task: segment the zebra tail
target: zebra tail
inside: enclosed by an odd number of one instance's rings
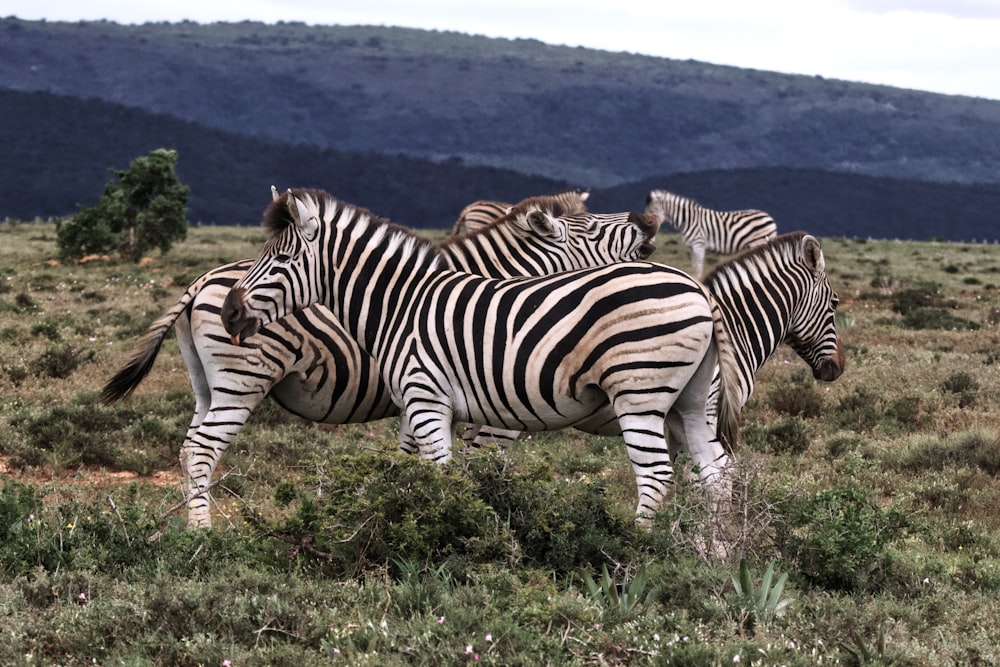
[[[101,392],[102,403],[109,405],[130,396],[141,382],[148,374],[152,367],[164,340],[173,327],[176,320],[186,309],[203,286],[200,280],[189,286],[178,302],[159,318],[153,322],[133,349],[130,359],[105,385]]]
[[[724,321],[720,307],[714,298],[710,297],[712,305],[713,321],[719,368],[719,381],[717,413],[717,436],[727,450],[732,453],[738,444],[741,412],[739,381],[739,370],[736,358],[735,348]]]

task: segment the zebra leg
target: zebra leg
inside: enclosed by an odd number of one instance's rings
[[[635,411],[630,414],[619,414],[619,423],[636,479],[638,499],[636,512],[638,524],[648,529],[651,525],[651,517],[661,506],[667,490],[672,481],[673,472],[668,449],[664,434],[664,413],[653,411]]]
[[[466,448],[480,448],[492,444],[497,446],[500,450],[505,450],[517,440],[522,432],[517,431],[486,426],[469,425],[464,431],[462,438]]]
[[[185,496],[188,500],[187,529],[211,528],[210,497],[207,493],[199,494],[199,489],[192,476],[193,454],[195,450],[194,442],[211,406],[211,391],[206,375],[205,368],[195,346],[191,333],[191,324],[186,314],[180,317],[175,325],[175,329],[179,350],[187,368],[195,399],[195,412],[190,423],[179,453],[179,461],[184,481]]]
[[[451,407],[444,402],[442,397],[436,396],[422,399],[412,400],[404,399],[406,407],[401,423],[400,434],[400,446],[405,451],[416,450],[420,457],[440,463],[447,463],[452,457],[453,428]],[[406,437],[409,442],[403,442]]]
[[[692,263],[692,275],[696,278],[701,279],[703,272],[705,249],[705,244],[701,241],[693,241],[689,247]]]
[[[219,462],[226,450],[239,433],[249,417],[253,409],[261,401],[257,400],[252,406],[238,405],[213,405],[204,418],[185,441],[181,454],[182,465],[185,469],[189,496],[188,510],[189,516],[188,527],[211,527],[211,495],[208,490]]]
[[[708,492],[709,511],[711,516],[708,542],[703,550],[724,558],[728,550],[724,538],[719,534],[725,532],[725,521],[730,514],[732,494],[732,480],[728,473],[729,457],[716,432],[716,418],[714,410],[709,410],[708,401],[717,364],[714,348],[709,352],[688,384],[679,395],[667,417],[673,459],[681,452],[690,454],[694,473],[701,484]]]

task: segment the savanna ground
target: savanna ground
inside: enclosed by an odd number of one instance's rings
[[[259,664],[523,664],[802,665],[827,664],[977,665],[1000,664],[1000,344],[1000,249],[998,245],[823,239],[829,277],[842,298],[838,322],[847,349],[848,369],[835,384],[814,383],[804,363],[784,346],[764,367],[743,417],[734,554],[725,560],[704,559],[697,548],[708,524],[697,489],[681,484],[649,534],[633,528],[634,482],[621,442],[573,432],[537,434],[505,454],[481,450],[442,468],[395,454],[395,421],[341,426],[307,424],[265,401],[223,460],[213,531],[185,531],[177,453],[194,406],[186,371],[172,338],[133,398],[110,408],[100,404],[98,392],[151,321],[169,307],[193,278],[219,263],[255,254],[263,236],[256,228],[192,228],[186,241],[138,266],[103,260],[57,265],[54,224],[7,222],[0,225],[0,592],[2,664],[254,665]],[[687,268],[686,253],[673,235],[663,234],[654,259]],[[738,577],[741,557],[750,581]]]

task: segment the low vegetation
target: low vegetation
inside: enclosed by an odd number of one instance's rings
[[[396,453],[394,419],[371,424],[321,425],[304,422],[265,401],[224,459],[213,531],[187,532],[176,455],[194,407],[186,371],[173,340],[168,341],[152,373],[129,402],[102,407],[97,394],[147,326],[203,269],[254,253],[263,238],[256,228],[194,228],[168,253],[137,264],[119,261],[57,262],[55,224],[3,222],[0,228],[0,590],[4,615],[1,664],[326,665],[464,664],[851,665],[984,665],[1000,663],[1000,514],[1000,346],[995,328],[1000,299],[1000,251],[993,245],[824,238],[828,272],[842,302],[838,318],[849,361],[845,375],[832,385],[814,382],[802,361],[784,346],[762,370],[744,416],[736,482],[737,516],[727,525],[735,546],[726,559],[706,559],[699,548],[713,529],[697,487],[681,482],[650,533],[635,528],[632,474],[621,441],[569,431],[535,434],[506,452],[472,451],[441,467]],[[675,236],[663,234],[655,259],[687,268],[689,260]]]

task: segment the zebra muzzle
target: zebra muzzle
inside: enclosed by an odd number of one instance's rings
[[[823,381],[831,382],[840,377],[844,370],[845,362],[845,355],[839,339],[837,341],[836,352],[832,356],[822,359],[814,369],[814,378]]]
[[[247,338],[254,335],[259,330],[260,322],[258,318],[249,316],[245,306],[245,289],[237,287],[230,290],[224,302],[220,313],[223,325],[230,337],[232,343],[238,346],[244,344]]]

